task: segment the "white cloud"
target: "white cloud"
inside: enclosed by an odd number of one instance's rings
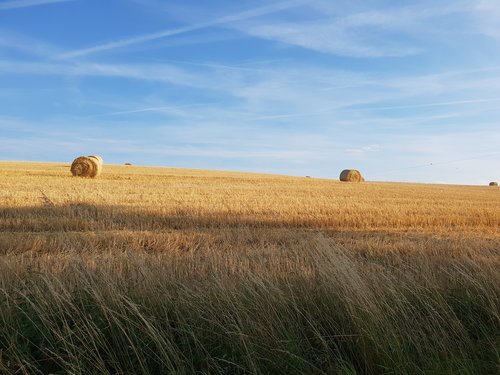
[[[318,10],[314,17],[306,15],[292,22],[279,19],[263,20],[251,20],[232,25],[235,29],[253,36],[324,53],[346,56],[374,58],[383,57],[402,57],[426,52],[430,47],[429,40],[441,44],[453,43],[449,36],[457,36],[451,30],[460,34],[475,33],[479,30],[483,35],[500,36],[500,7],[498,1],[492,0],[471,1],[467,0],[451,1],[445,0],[439,3],[423,1],[413,5],[374,8],[365,2],[358,4],[340,5],[336,2],[315,1],[311,3],[311,8]]]
[[[476,21],[477,27],[479,32],[487,36],[495,38],[500,38],[500,2],[497,0],[479,0],[475,2],[471,15]]]
[[[380,146],[379,144],[370,144],[372,145],[363,146],[355,148],[349,148],[345,149],[345,153],[349,155],[356,156],[364,156],[368,153],[379,151],[381,147]]]
[[[256,37],[272,40],[321,52],[358,57],[371,57],[402,56],[413,55],[418,53],[422,50],[417,47],[410,47],[385,41],[366,41],[358,35],[356,35],[340,25],[330,20],[319,22],[303,23],[273,22],[269,24],[250,25],[238,27],[239,30]]]

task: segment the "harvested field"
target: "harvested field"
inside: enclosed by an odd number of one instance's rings
[[[197,170],[108,165],[98,179],[73,179],[67,164],[0,162],[0,373],[148,374],[169,373],[398,374],[495,374],[500,366],[500,193],[490,187],[388,183],[347,184],[334,180]]]

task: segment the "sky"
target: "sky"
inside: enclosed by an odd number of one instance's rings
[[[342,0],[210,0],[0,0],[0,160],[60,161],[69,162],[79,155],[99,154],[109,163],[231,170],[329,178],[337,178],[343,168],[361,169],[367,180],[484,185],[500,178],[500,0],[366,0],[362,1]]]

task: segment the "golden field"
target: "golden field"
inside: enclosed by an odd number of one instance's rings
[[[306,373],[339,374],[496,373],[500,368],[500,189],[493,187],[384,183],[343,183],[333,180],[217,171],[106,165],[99,179],[72,178],[67,163],[0,162],[0,373],[144,374],[155,373]]]

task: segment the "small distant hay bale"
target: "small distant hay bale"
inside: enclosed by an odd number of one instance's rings
[[[490,181],[489,186],[494,186],[494,187],[498,186],[498,182],[491,182]]]
[[[128,166],[132,166],[132,164],[130,163],[125,163],[124,165]]]
[[[71,166],[71,172],[73,176],[92,178],[96,177],[102,172],[103,164],[103,159],[98,156],[80,156],[74,160]]]
[[[340,177],[340,181],[347,182],[360,182],[364,181],[364,179],[359,171],[357,170],[351,169],[353,170],[346,169],[341,172]]]

